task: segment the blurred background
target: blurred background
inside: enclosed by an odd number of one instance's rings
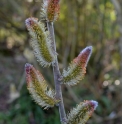
[[[59,62],[59,66],[61,71],[68,66],[69,62],[75,58],[84,47],[91,45],[93,46],[93,52],[87,67],[87,73],[84,79],[77,86],[71,87],[66,86],[62,86],[65,107],[67,112],[73,107],[80,102],[84,100],[95,100],[99,102],[99,105],[93,116],[90,119],[87,124],[122,124],[122,0],[61,0],[60,19],[56,21],[54,26],[55,28],[56,42]],[[52,108],[48,110],[44,110],[34,103],[27,91],[25,77],[24,66],[26,62],[33,64],[35,68],[41,71],[46,79],[49,85],[54,88],[52,68],[42,68],[36,60],[31,49],[29,41],[30,41],[30,37],[24,23],[25,19],[33,16],[40,19],[40,9],[42,4],[42,0],[0,0],[0,124],[60,124],[59,119],[59,115],[57,107]]]

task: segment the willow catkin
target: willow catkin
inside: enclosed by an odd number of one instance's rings
[[[48,21],[52,22],[56,21],[59,17],[59,8],[60,10],[59,0],[44,0],[43,5],[41,11],[41,18],[42,20],[45,19]]]
[[[60,101],[58,100],[56,100],[55,97],[54,91],[50,88],[48,88],[48,87],[45,80],[44,79],[40,72],[35,69],[32,65],[27,63],[25,66],[26,76],[27,84],[27,88],[33,99],[36,103],[42,107],[46,108],[44,109],[51,107],[52,107]]]
[[[80,82],[83,78],[86,72],[86,67],[92,52],[92,47],[90,46],[82,50],[78,56],[78,57],[75,58],[70,64],[67,71],[65,70],[63,70],[62,79],[63,83],[66,84],[71,85],[75,85]]]
[[[85,124],[91,116],[94,111],[98,105],[98,102],[92,100],[90,101],[86,101],[82,102],[78,105],[77,106],[76,108],[73,108],[67,116],[67,124]]]
[[[47,31],[46,30],[43,23],[38,21],[38,19],[32,17],[27,19],[26,18],[25,24],[26,22],[26,26],[32,38],[31,41],[31,45],[33,49],[34,53],[35,57],[36,55],[37,60],[41,65],[45,67],[49,66],[53,63],[54,63],[56,55],[56,52],[53,51],[51,44],[52,43],[50,39],[49,32]]]

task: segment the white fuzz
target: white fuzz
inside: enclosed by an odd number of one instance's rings
[[[84,111],[83,112],[80,112],[83,109],[84,106],[80,104],[75,108],[72,109],[71,112],[68,114],[68,116],[67,116],[67,122],[69,122],[67,124],[74,124],[75,121],[75,124],[85,124],[87,121],[89,117],[89,112],[87,112],[84,114]],[[81,118],[80,115],[85,115]],[[77,114],[80,113],[80,115]],[[82,119],[80,120],[80,119]],[[81,120],[83,120],[81,121]],[[79,117],[79,118],[78,117]]]
[[[48,4],[48,0],[44,0],[43,4],[42,5],[40,14],[41,20],[46,20],[47,16],[46,13]]]
[[[49,35],[49,32],[47,31],[46,30],[43,23],[42,22],[38,22],[37,19],[33,18],[29,18],[25,21],[28,31],[29,29],[29,32],[32,38],[31,41],[31,45],[33,49],[34,53],[34,54],[36,57],[38,62],[44,67],[50,66],[50,65],[54,63],[56,56],[57,55],[55,51],[54,51],[52,47],[52,43],[51,39]]]
[[[45,109],[50,108],[48,107],[53,107],[49,105],[51,104],[47,104],[36,92],[33,88],[26,88],[28,89],[30,94],[31,94],[31,96],[36,103]]]
[[[46,82],[40,72],[35,69],[32,65],[27,63],[25,66],[26,75],[27,83],[27,88],[33,99],[36,103],[42,107],[44,107],[46,109],[50,107],[52,107],[60,101],[55,99],[55,95],[54,91],[50,88],[48,88],[48,84],[47,86]]]
[[[93,101],[86,101],[82,103],[81,102],[78,106],[77,104],[77,107],[72,109],[68,115],[67,118],[67,124],[85,124],[88,120],[96,108],[98,104],[97,102],[92,100]]]
[[[68,84],[69,86],[73,86],[79,83],[79,81],[83,79],[85,70],[80,69],[79,73],[74,77],[70,77],[72,78],[66,82],[62,82],[65,84]],[[74,72],[75,69],[78,65],[77,64],[72,62],[69,66],[66,72],[65,68],[63,71],[63,75],[62,73],[63,78],[65,78],[69,76],[72,72]],[[71,74],[71,76],[72,76],[72,75]]]
[[[29,92],[31,95],[34,101],[39,105],[45,109],[50,108],[48,107],[53,107],[55,103],[55,98],[54,97],[55,95],[53,90],[51,89],[48,90],[47,87],[48,86],[44,83],[41,84],[40,82],[40,89],[42,94],[40,94],[42,95],[38,94],[39,93],[37,88],[36,90],[36,88],[33,84],[33,82],[29,82],[29,86],[26,88],[30,91]],[[53,101],[53,105],[52,103]]]

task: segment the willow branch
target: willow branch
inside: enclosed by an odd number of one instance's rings
[[[55,85],[56,99],[60,99],[60,101],[58,105],[59,109],[60,116],[61,122],[62,124],[66,124],[66,115],[65,111],[64,106],[62,95],[61,85],[61,81],[57,80],[61,78],[60,70],[59,69],[57,57],[56,58],[55,63],[51,66],[53,66],[54,79]],[[48,27],[48,31],[49,30],[52,42],[52,46],[54,51],[56,52],[55,36],[54,33],[53,22],[49,22],[47,23]]]

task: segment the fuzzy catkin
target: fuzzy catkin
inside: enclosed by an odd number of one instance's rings
[[[60,9],[59,0],[45,0],[43,3],[43,5],[41,11],[41,19],[43,20],[44,19],[48,21],[52,22],[56,21],[59,17],[59,11]]]
[[[25,24],[26,22],[26,26],[32,38],[31,41],[31,45],[33,49],[34,53],[34,54],[36,57],[38,62],[44,67],[50,66],[53,62],[54,63],[56,56],[56,52],[53,51],[55,50],[53,50],[51,45],[52,43],[51,39],[50,38],[48,30],[47,32],[46,30],[43,23],[38,21],[38,19],[32,17],[27,19],[26,18]]]
[[[51,107],[52,107],[60,101],[56,100],[54,96],[55,96],[54,91],[50,88],[48,88],[48,87],[45,80],[44,79],[40,72],[35,69],[32,65],[27,63],[25,66],[26,76],[27,84],[27,88],[33,99],[36,103],[42,107],[46,108],[44,109]]]
[[[79,104],[79,106],[78,104],[76,108],[73,108],[67,116],[67,124],[85,124],[91,116],[94,111],[98,105],[99,104],[95,101],[91,100],[92,101],[85,101]]]
[[[79,83],[79,81],[81,81],[83,79],[86,72],[86,67],[90,57],[91,56],[92,48],[93,47],[89,46],[82,50],[78,56],[79,57],[77,57],[72,61],[67,70],[68,71],[64,70],[63,71],[62,78],[63,76],[62,80],[64,84],[73,85],[75,85]]]

